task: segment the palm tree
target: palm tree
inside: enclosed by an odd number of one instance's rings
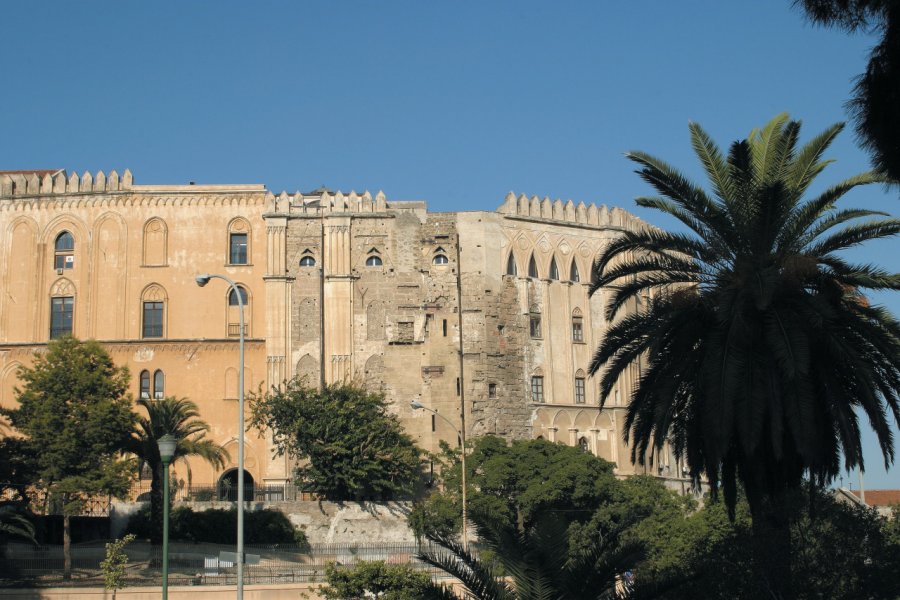
[[[880,42],[872,49],[866,71],[857,78],[853,97],[848,105],[857,123],[856,130],[862,145],[872,152],[874,166],[895,181],[900,181],[900,92],[900,5],[894,0],[794,0],[794,4],[802,6],[810,20],[818,24],[834,26],[851,33],[858,31],[877,31],[881,36]]]
[[[33,543],[37,543],[34,536],[35,532],[34,525],[24,516],[19,508],[13,505],[0,505],[0,541],[3,541],[6,536],[23,538]]]
[[[629,299],[651,296],[640,313],[624,317],[611,326],[592,359],[591,374],[603,369],[601,389],[604,402],[627,366],[640,360],[643,369],[626,414],[625,435],[632,445],[632,460],[643,464],[667,442],[686,462],[696,483],[704,473],[715,493],[721,483],[727,505],[733,511],[738,481],[743,484],[751,509],[759,572],[779,599],[791,597],[789,523],[786,502],[807,476],[820,485],[832,481],[844,467],[864,469],[858,412],[865,414],[878,439],[886,465],[894,460],[889,411],[900,422],[900,325],[886,309],[870,304],[860,290],[899,289],[900,278],[869,264],[850,264],[838,251],[900,232],[900,221],[872,211],[834,208],[848,190],[882,180],[871,173],[848,178],[804,202],[803,195],[828,162],[821,157],[843,126],[837,123],[798,149],[799,123],[781,114],[745,140],[732,143],[727,159],[698,125],[690,124],[692,144],[711,182],[712,195],[662,161],[639,151],[626,154],[641,168],[636,172],[662,196],[636,199],[638,205],[658,209],[680,220],[691,233],[670,233],[651,228],[622,234],[612,242],[594,264],[590,291],[612,288],[606,316],[612,321]]]
[[[221,446],[205,437],[210,428],[206,422],[200,419],[197,404],[186,398],[167,397],[160,400],[138,399],[137,404],[146,410],[148,416],[140,418],[126,450],[148,465],[151,471],[151,513],[152,533],[151,540],[155,545],[162,542],[162,465],[157,440],[167,434],[172,436],[178,441],[172,461],[193,456],[199,456],[215,467],[221,468],[229,458],[227,451]]]
[[[521,529],[483,515],[474,514],[472,520],[482,547],[496,557],[495,563],[486,562],[465,548],[452,537],[428,535],[429,540],[438,545],[440,550],[424,550],[417,558],[460,580],[469,597],[479,600],[615,600],[621,598],[653,598],[669,587],[658,584],[633,585],[631,573],[645,554],[639,542],[627,539],[622,535],[627,526],[608,532],[590,548],[578,550],[570,549],[568,542],[568,523],[554,513],[546,513],[537,519],[534,524]]]

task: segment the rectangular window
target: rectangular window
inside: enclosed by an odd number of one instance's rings
[[[248,264],[247,247],[247,233],[232,233],[230,236],[230,247],[229,260],[230,264],[241,265]]]
[[[442,333],[445,338],[447,336],[448,328],[447,319],[443,319],[442,322]]]
[[[544,403],[543,376],[533,376],[531,379],[531,392],[532,402],[539,403]]]
[[[532,313],[530,317],[530,337],[537,339],[541,338],[541,318],[540,314]]]
[[[575,380],[575,404],[585,404],[585,379],[578,376]]]
[[[574,342],[584,342],[583,333],[583,322],[582,317],[573,317],[572,324],[572,337]]]
[[[460,397],[461,391],[461,386],[460,379],[458,376],[456,379],[456,395]]]
[[[488,386],[488,397],[491,398],[496,398],[497,392],[497,384],[495,383],[489,383]]]
[[[159,338],[163,337],[163,307],[164,303],[160,301],[148,301],[143,303],[143,323],[142,338]]]
[[[55,339],[67,335],[71,335],[73,331],[73,323],[74,297],[55,297],[51,299],[51,318],[50,339]]]

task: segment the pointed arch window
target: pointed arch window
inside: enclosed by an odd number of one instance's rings
[[[372,255],[367,258],[366,262],[366,266],[370,267],[379,266],[383,266],[383,261],[378,255]]]
[[[517,276],[517,266],[515,260],[514,254],[510,251],[507,262],[506,269],[506,275]]]
[[[140,374],[140,399],[150,400],[150,389],[151,387],[150,374],[148,370],[142,370]]]
[[[578,439],[578,446],[580,450],[584,453],[589,453],[590,451],[588,439],[583,436]]]
[[[56,269],[72,269],[74,266],[74,253],[75,243],[73,235],[67,231],[63,231],[56,237],[55,244],[55,256],[54,265]]]
[[[434,256],[432,263],[436,265],[448,265],[449,261],[447,256],[443,254],[438,254]]]
[[[580,275],[577,264],[574,257],[571,264],[569,278],[571,282],[578,283],[580,282]]]
[[[299,262],[299,267],[314,267],[316,263],[313,256],[306,255],[301,258]]]
[[[554,280],[559,280],[559,272],[555,258],[556,257],[552,257],[549,270],[549,279]]]
[[[533,254],[532,254],[529,261],[528,268],[528,276],[531,278],[538,278],[539,275],[535,259]]]
[[[155,400],[163,400],[165,393],[165,376],[162,370],[157,369],[154,373],[153,380],[153,396]]]
[[[584,370],[579,369],[576,373],[574,383],[574,398],[575,404],[585,404],[586,400],[586,389],[585,384],[586,382]]]

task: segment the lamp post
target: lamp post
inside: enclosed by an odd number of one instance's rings
[[[411,408],[415,410],[424,410],[431,413],[445,421],[453,430],[457,432],[461,450],[461,469],[462,515],[462,542],[464,550],[468,551],[467,522],[467,497],[466,474],[466,456],[465,437],[460,430],[451,421],[435,410],[427,407],[416,400],[412,400],[410,403]]]
[[[163,600],[167,600],[168,584],[168,544],[169,522],[169,508],[170,504],[169,495],[169,466],[175,453],[177,441],[173,436],[166,434],[157,440],[157,443],[163,467],[163,536],[162,563],[162,596]]]
[[[194,276],[198,286],[203,287],[213,278],[221,279],[229,284],[238,301],[239,311],[239,372],[238,445],[237,509],[237,529],[236,568],[237,572],[236,593],[237,600],[243,600],[244,532],[244,432],[245,428],[244,419],[244,391],[245,387],[244,378],[244,346],[245,342],[244,327],[244,302],[240,289],[234,281],[222,275],[214,274],[202,274]]]

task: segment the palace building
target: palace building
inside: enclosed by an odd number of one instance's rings
[[[409,432],[427,450],[437,450],[440,439],[454,444],[458,433],[441,420],[409,406],[414,399],[458,424],[463,405],[467,436],[495,434],[510,438],[543,438],[576,446],[614,462],[622,476],[645,469],[631,465],[622,434],[625,406],[638,372],[625,376],[603,409],[599,409],[598,379],[587,375],[590,359],[605,331],[603,290],[588,298],[591,264],[605,243],[622,230],[648,226],[624,210],[509,194],[496,211],[432,213],[422,201],[391,201],[382,195],[318,191],[275,195],[261,185],[136,185],[129,171],[78,175],[47,171],[0,171],[0,406],[15,405],[16,370],[55,337],[67,334],[101,341],[117,363],[130,368],[134,397],[160,398],[171,395],[193,399],[212,428],[211,437],[229,450],[233,463],[218,471],[200,460],[175,467],[180,479],[208,485],[236,479],[239,315],[237,299],[221,279],[200,289],[193,278],[200,273],[223,274],[238,283],[245,304],[245,387],[253,391],[302,375],[310,385],[352,380],[384,393]],[[269,437],[245,432],[247,480],[258,486],[279,486],[290,480],[291,466],[284,457],[274,457]],[[682,470],[670,456],[660,456],[653,472],[683,486]]]

